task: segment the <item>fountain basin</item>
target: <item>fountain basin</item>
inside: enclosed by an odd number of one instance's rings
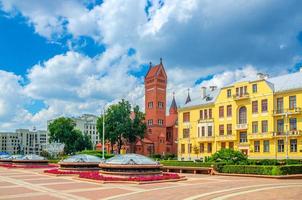
[[[123,177],[127,176],[129,177],[142,176],[161,175],[162,173],[162,165],[161,165],[157,162],[149,158],[142,155],[136,154],[127,154],[123,155],[118,155],[105,161],[104,163],[100,163],[99,165],[101,169],[100,173],[104,175],[119,176]]]
[[[79,154],[79,155],[70,156],[70,157],[59,162],[60,170],[64,170],[87,171],[93,171],[100,170],[99,165],[99,164],[102,160],[99,157],[90,155],[83,154]]]
[[[26,155],[20,158],[17,157],[12,159],[12,163],[15,165],[48,165],[48,160],[41,156],[33,154],[29,154],[27,155]]]

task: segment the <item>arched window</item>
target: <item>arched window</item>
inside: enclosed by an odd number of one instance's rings
[[[247,122],[247,115],[246,106],[245,108],[244,106],[240,108],[239,111],[239,124],[246,124]]]

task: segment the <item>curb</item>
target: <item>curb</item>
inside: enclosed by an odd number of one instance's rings
[[[91,182],[105,184],[134,184],[138,185],[147,184],[158,183],[173,182],[184,181],[188,179],[186,178],[174,179],[166,180],[150,181],[141,182],[135,181],[110,181],[96,180],[83,178],[75,177],[72,179],[78,180]]]

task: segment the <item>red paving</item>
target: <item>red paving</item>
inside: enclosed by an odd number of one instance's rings
[[[42,169],[9,169],[0,167],[0,200],[3,199],[7,200],[12,199],[23,200],[27,199],[32,200],[50,200],[63,199],[88,200],[107,199],[134,200],[138,199],[143,200],[152,200],[156,199],[160,200],[169,199],[174,200],[183,199],[187,200],[204,199],[222,200],[227,199],[235,199],[233,200],[248,199],[258,200],[267,199],[271,200],[280,199],[302,199],[302,179],[282,180],[261,178],[241,177],[200,175],[186,174],[188,180],[184,181],[168,183],[149,184],[145,185],[127,184],[105,184],[89,182],[76,179],[70,176],[63,176],[57,177],[44,174]]]

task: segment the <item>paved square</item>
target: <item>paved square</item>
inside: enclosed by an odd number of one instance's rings
[[[50,200],[63,199],[86,200],[108,199],[123,200],[139,199],[142,200],[152,200],[157,199],[161,200],[168,199],[176,200],[181,199],[191,200],[198,199],[212,199],[216,200],[233,199],[237,200],[242,199],[251,199],[255,200],[259,199],[302,199],[302,180],[282,180],[258,178],[219,176],[185,174],[189,180],[178,182],[141,185],[129,184],[101,184],[75,179],[71,176],[61,176],[57,177],[44,174],[42,169],[9,169],[0,167],[0,200],[3,199],[7,200],[12,199],[23,200],[27,199],[34,200]]]

